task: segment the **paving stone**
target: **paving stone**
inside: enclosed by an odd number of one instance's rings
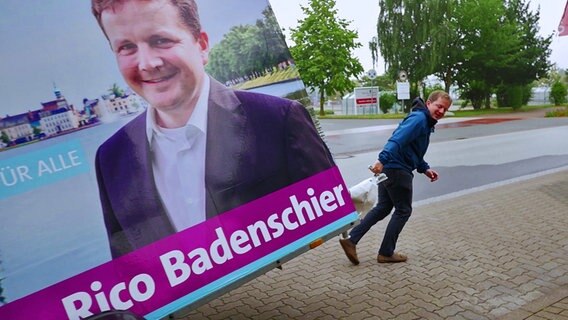
[[[486,190],[444,201],[416,207],[399,240],[397,250],[409,254],[409,262],[401,264],[382,265],[376,263],[376,255],[387,221],[380,222],[362,239],[358,246],[361,264],[355,267],[348,262],[335,238],[286,263],[283,270],[273,270],[189,313],[184,319],[355,319],[464,319],[489,320],[568,319],[568,210],[568,169],[548,175]]]

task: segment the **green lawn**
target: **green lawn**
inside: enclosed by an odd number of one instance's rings
[[[451,117],[476,117],[492,115],[504,115],[509,114],[512,116],[523,113],[541,109],[548,109],[554,107],[551,105],[539,105],[537,106],[525,106],[518,110],[514,110],[511,108],[497,108],[474,110],[462,110],[452,111],[454,115]],[[400,114],[389,114],[367,115],[333,115],[317,116],[321,119],[399,119],[404,118],[405,114],[398,113]],[[556,112],[554,116],[561,116],[562,112]],[[564,114],[566,114],[566,108],[564,108]]]
[[[299,74],[296,68],[289,68],[282,70],[274,71],[268,74],[239,84],[232,87],[234,89],[239,89],[243,90],[262,86],[270,84],[299,78]]]

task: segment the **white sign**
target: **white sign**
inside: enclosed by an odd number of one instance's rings
[[[410,86],[409,82],[397,82],[397,96],[398,100],[409,100],[410,98]]]
[[[378,87],[358,87],[354,89],[355,97],[355,107],[377,107],[378,95],[379,92]]]
[[[367,71],[367,75],[369,79],[374,80],[377,76],[376,70],[374,69],[369,69],[371,70]]]

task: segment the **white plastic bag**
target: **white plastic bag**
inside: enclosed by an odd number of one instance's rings
[[[378,200],[378,184],[387,179],[386,175],[382,174],[377,175],[379,176],[375,176],[365,179],[349,189],[349,193],[357,211],[361,217],[365,214],[377,204]]]

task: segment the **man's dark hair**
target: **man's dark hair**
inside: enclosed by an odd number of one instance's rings
[[[175,7],[177,8],[182,21],[188,28],[195,38],[198,39],[201,31],[201,26],[199,18],[197,5],[195,0],[167,0]],[[105,10],[113,10],[117,7],[128,1],[157,1],[155,0],[91,0],[91,6],[92,12],[106,37],[108,38],[101,20],[102,12]]]

